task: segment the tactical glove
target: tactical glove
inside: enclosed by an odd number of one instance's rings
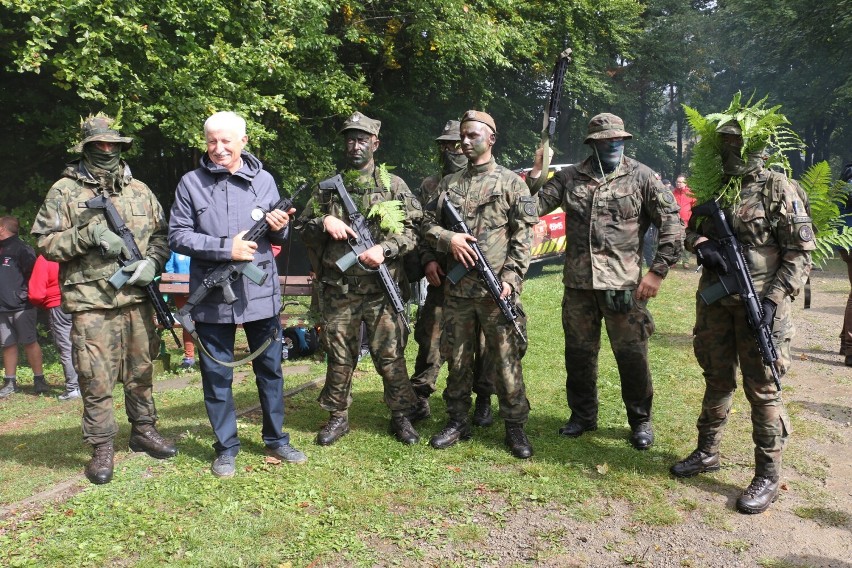
[[[764,298],[761,302],[763,313],[760,323],[761,326],[767,326],[771,332],[773,326],[774,318],[776,312],[777,306],[775,302],[768,298]]]
[[[90,247],[100,247],[102,255],[106,258],[116,258],[123,253],[126,257],[130,255],[121,238],[106,227],[106,226],[99,223],[91,223],[81,230],[83,239]]]
[[[628,313],[631,309],[633,305],[633,290],[605,290],[605,299],[607,308],[618,313]]]
[[[707,240],[696,246],[697,263],[722,275],[726,275],[728,271],[727,263],[721,253],[721,246],[715,241],[711,240]]]
[[[132,273],[127,282],[130,284],[142,287],[147,286],[156,277],[156,267],[155,263],[148,259],[137,261],[126,266],[121,270],[125,273]]]

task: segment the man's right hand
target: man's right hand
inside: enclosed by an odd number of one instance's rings
[[[708,269],[713,270],[719,274],[724,275],[728,274],[728,267],[726,262],[721,253],[721,246],[715,241],[708,239],[698,243],[695,247],[698,264]]]
[[[99,247],[101,251],[102,256],[109,259],[116,258],[124,253],[125,258],[129,257],[129,252],[125,246],[124,242],[118,235],[114,233],[105,225],[98,223],[92,223],[86,227],[88,234],[88,243],[90,247]]]
[[[326,215],[323,219],[323,227],[325,231],[333,240],[345,240],[350,237],[355,238],[358,236],[352,228],[340,219],[331,215]]]

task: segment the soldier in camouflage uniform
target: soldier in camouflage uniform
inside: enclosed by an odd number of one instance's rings
[[[422,233],[427,244],[438,253],[470,268],[476,259],[467,241],[478,241],[498,280],[502,282],[502,297],[520,296],[524,276],[529,265],[534,226],[538,221],[534,202],[522,180],[514,173],[496,163],[492,155],[497,129],[491,115],[471,109],[462,117],[460,131],[462,148],[469,161],[466,168],[442,179],[438,187],[439,197],[428,205],[425,211]],[[521,363],[523,341],[506,320],[476,270],[471,270],[455,285],[444,282],[444,325],[449,354],[449,373],[444,393],[449,419],[444,429],[432,437],[429,444],[438,449],[447,448],[472,436],[468,414],[471,404],[474,353],[478,350],[479,326],[485,335],[487,351],[501,354],[501,360],[494,365],[494,381],[506,430],[505,442],[514,456],[523,460],[532,456],[533,449],[524,431],[530,408],[526,395]],[[442,202],[447,199],[456,207],[475,237],[447,229],[442,213]],[[434,284],[450,269],[434,260],[425,265],[426,277]]]
[[[155,430],[157,415],[152,394],[153,360],[158,352],[160,340],[154,325],[153,309],[143,289],[162,269],[169,256],[166,220],[161,206],[148,186],[132,177],[129,167],[120,159],[121,151],[130,147],[133,139],[120,136],[109,117],[98,114],[82,123],[82,141],[73,149],[83,157],[68,164],[61,178],[49,191],[31,229],[42,255],[60,264],[60,282],[63,310],[72,316],[71,340],[73,364],[78,373],[84,408],[82,423],[84,441],[93,447],[93,457],[86,467],[86,475],[93,484],[109,483],[113,474],[114,439],[118,431],[112,395],[116,382],[124,384],[126,414],[131,424],[130,448],[160,459],[175,456],[178,449]],[[81,206],[86,201],[102,193],[108,196],[132,233],[145,258],[122,268],[131,277],[121,289],[115,289],[107,280],[121,268],[117,257],[128,254],[121,238],[109,229],[102,211]]]
[[[440,368],[446,359],[442,352],[443,340],[443,307],[444,297],[441,285],[440,280],[428,285],[425,302],[418,312],[414,335],[419,348],[411,380],[418,397],[418,405],[412,416],[412,421],[421,420],[430,416],[429,398],[436,390],[436,383]],[[440,173],[432,175],[424,179],[415,194],[423,207],[438,196],[437,189],[442,178],[466,167],[468,160],[460,148],[459,121],[449,120],[436,140],[439,148],[442,168]],[[487,426],[493,423],[490,397],[495,391],[490,370],[495,362],[486,356],[484,335],[480,331],[479,348],[475,354],[473,392],[477,394],[472,421],[475,425]],[[424,243],[420,243],[420,260],[423,266],[436,259],[436,253]]]
[[[416,231],[422,214],[420,204],[402,179],[375,164],[374,153],[379,147],[380,122],[355,111],[345,122],[340,132],[345,138],[347,170],[344,175],[348,191],[364,216],[377,203],[397,202],[404,213],[401,232],[393,232],[379,227],[378,220],[370,219],[369,224],[376,245],[360,255],[357,263],[343,274],[335,263],[352,250],[346,240],[357,235],[344,220],[348,217],[336,191],[316,189],[295,226],[307,248],[318,283],[323,345],[328,359],[326,381],[319,397],[320,407],[330,412],[330,419],[317,435],[316,443],[323,446],[332,444],[349,431],[348,410],[351,403],[352,376],[357,363],[360,344],[359,333],[361,322],[365,321],[373,362],[384,383],[384,399],[392,413],[391,428],[397,439],[406,444],[416,444],[420,436],[410,423],[410,414],[417,401],[404,360],[405,330],[381,284],[376,268],[384,262],[395,280],[404,279],[402,257],[416,248]],[[409,286],[404,280],[399,288],[404,290]]]
[[[571,416],[559,432],[570,438],[597,429],[598,413],[597,375],[602,318],[605,324],[619,370],[622,394],[631,431],[630,442],[636,449],[646,450],[654,443],[651,416],[653,390],[648,358],[648,340],[654,330],[653,319],[646,306],[648,299],[655,296],[670,267],[678,261],[682,250],[683,228],[674,197],[645,165],[623,155],[624,141],[633,137],[624,128],[623,120],[613,114],[603,113],[591,118],[585,142],[592,147],[592,155],[584,161],[557,172],[536,195],[539,216],[562,206],[566,216],[567,243],[563,277],[564,289],[562,316],[565,339],[566,390]],[[656,254],[648,272],[642,276],[643,237],[651,223],[658,228],[659,240]],[[527,183],[537,178],[542,170],[540,150]]]
[[[777,498],[783,449],[790,433],[790,421],[770,370],[763,362],[745,315],[745,310],[739,296],[730,296],[707,305],[697,296],[693,347],[707,384],[698,421],[698,447],[686,458],[673,465],[670,471],[677,477],[687,477],[720,469],[720,443],[736,387],[736,368],[741,367],[743,391],[750,404],[755,450],[755,477],[736,502],[737,509],[744,513],[762,513]],[[794,332],[790,302],[801,290],[811,269],[810,252],[815,246],[811,220],[799,193],[783,174],[765,169],[762,155],[753,155],[746,161],[739,155],[743,142],[740,125],[732,121],[721,126],[717,131],[721,138],[725,176],[742,175],[741,201],[725,212],[736,238],[743,246],[743,251],[756,291],[761,298],[764,314],[762,322],[770,325],[778,357],[777,370],[782,378],[791,365],[790,342]],[[698,288],[699,293],[719,282],[719,274],[727,271],[712,222],[693,216],[688,225],[685,244],[697,257],[703,269]]]

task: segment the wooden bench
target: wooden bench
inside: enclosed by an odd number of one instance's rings
[[[280,287],[282,296],[310,296],[312,293],[312,278],[309,276],[279,276]],[[168,294],[174,296],[189,296],[189,274],[183,274],[163,273],[160,280],[159,291],[164,294]]]
[[[189,297],[189,274],[162,273],[158,290],[163,294],[168,294],[172,297],[178,296]],[[312,293],[312,278],[308,276],[279,276],[282,296],[305,296],[310,297]],[[283,327],[300,324],[306,321],[306,314],[289,314],[285,313],[287,307],[301,305],[295,301],[285,301],[280,316]],[[175,326],[180,328],[180,322],[175,320]]]

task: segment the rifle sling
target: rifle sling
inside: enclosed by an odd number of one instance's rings
[[[220,365],[230,368],[234,368],[250,362],[256,358],[266,350],[272,342],[278,340],[277,331],[265,340],[260,347],[244,358],[230,362],[220,360],[213,356],[200,339],[190,314],[192,308],[212,291],[212,287],[202,286],[192,294],[185,305],[177,312],[176,317],[183,327],[191,336],[205,355]]]

